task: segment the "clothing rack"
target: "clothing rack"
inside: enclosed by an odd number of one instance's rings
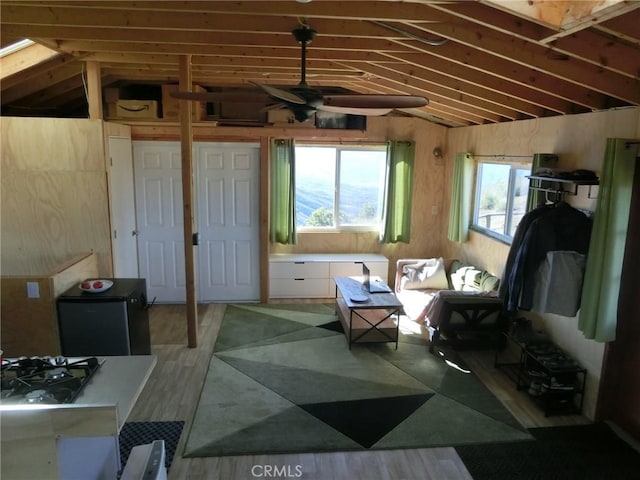
[[[524,164],[532,161],[532,155],[519,155],[497,154],[487,154],[483,155],[479,154],[470,154],[469,156],[473,158],[487,158],[501,160],[506,160],[513,159],[511,163],[520,163]]]
[[[579,187],[582,186],[588,186],[587,198],[592,199],[596,199],[592,195],[592,186],[599,185],[599,179],[583,180],[575,180],[543,176],[530,175],[525,177],[530,180],[530,184],[529,188],[533,190],[542,191],[555,194],[557,199],[556,201],[562,200],[566,194],[577,196]],[[544,186],[542,182],[549,182],[557,184],[555,188]],[[573,190],[568,190],[564,187],[573,185]]]
[[[500,154],[482,155],[476,154],[472,154],[469,156],[476,158],[532,158],[532,155],[516,155]]]

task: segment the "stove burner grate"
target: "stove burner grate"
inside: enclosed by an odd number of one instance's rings
[[[0,388],[0,399],[3,404],[57,404],[72,403],[100,365],[96,357],[92,357],[70,362],[65,357],[34,357],[28,358],[22,357],[3,364]]]

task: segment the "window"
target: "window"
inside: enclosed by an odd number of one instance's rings
[[[473,223],[474,228],[510,243],[520,221],[526,212],[526,207],[529,183],[526,177],[531,171],[531,165],[481,162],[478,167]]]
[[[387,171],[387,151],[385,145],[369,146],[323,146],[301,145],[295,147],[295,178],[296,226],[297,230],[314,229],[367,230],[379,231],[382,219]]]
[[[10,44],[0,49],[0,58],[11,54],[19,51],[29,46],[34,45],[33,41],[28,39],[24,39]]]

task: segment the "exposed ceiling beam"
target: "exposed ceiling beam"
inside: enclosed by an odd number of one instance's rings
[[[249,88],[249,82],[296,87],[301,78],[300,49],[290,30],[305,23],[318,31],[307,51],[306,71],[308,84],[317,88],[338,87],[361,93],[424,95],[431,100],[429,106],[402,111],[450,126],[499,122],[640,104],[640,2],[609,0],[570,2],[564,0],[500,1],[371,0],[354,2],[319,0],[304,4],[292,1],[177,1],[3,0],[0,4],[0,33],[3,43],[10,39],[29,38],[56,51],[40,61],[21,59],[25,67],[0,58],[1,100],[4,113],[11,107],[66,105],[81,113],[86,107],[81,88],[83,61],[100,62],[103,85],[176,83],[179,57],[187,54],[193,59],[193,82],[209,88]],[[521,7],[555,18],[555,22],[517,10]],[[515,10],[506,8],[505,3],[515,4]],[[551,11],[560,5],[571,9]]]
[[[3,80],[22,71],[33,67],[43,62],[60,55],[58,52],[36,43],[9,54],[2,57],[1,64],[2,68],[0,72],[0,80]]]

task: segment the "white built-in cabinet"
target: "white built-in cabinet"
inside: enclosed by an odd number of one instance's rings
[[[376,254],[319,254],[272,254],[269,258],[269,270],[270,298],[333,298],[335,294],[335,284],[332,277],[339,276],[362,276],[362,263],[366,264],[370,271],[370,275],[380,277],[386,284],[388,273],[388,259],[382,255]]]

